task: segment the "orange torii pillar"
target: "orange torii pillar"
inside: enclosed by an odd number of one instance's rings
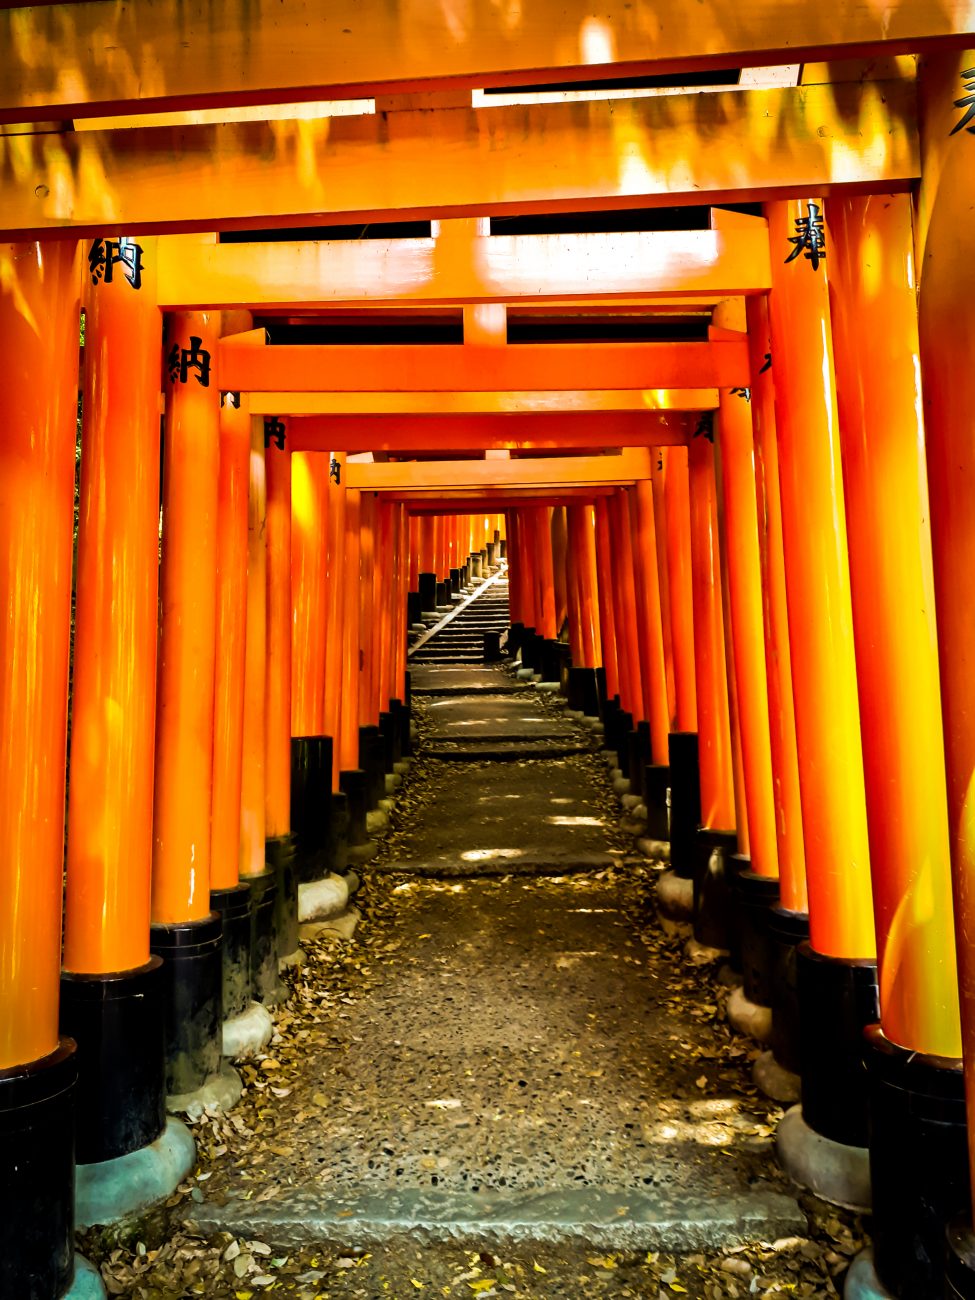
[[[5,1296],[63,1296],[74,1277],[74,1095],[78,1064],[74,1041],[58,1036],[66,733],[71,612],[72,546],[80,310],[77,244],[68,241],[0,245],[0,340],[6,365],[0,392],[0,674],[0,721],[4,742],[0,749],[0,1074],[0,1170],[6,1197],[0,1256],[0,1290]]]
[[[920,268],[919,335],[931,511],[932,544],[947,785],[949,849],[952,869],[970,1166],[975,1169],[975,961],[971,939],[975,923],[975,832],[972,815],[972,776],[975,769],[975,710],[972,669],[975,634],[970,588],[975,556],[975,528],[970,489],[975,462],[972,438],[972,405],[975,400],[975,335],[971,312],[975,270],[964,236],[970,231],[975,185],[971,159],[973,137],[969,95],[975,50],[923,57],[918,75],[922,155],[922,180],[919,205],[918,258]],[[954,1299],[975,1295],[975,1235],[973,1231],[973,1178],[960,1215],[949,1224],[945,1295]],[[953,1177],[953,1166],[946,1164],[946,1180]]]
[[[379,725],[380,667],[383,614],[381,585],[386,576],[382,571],[383,562],[380,541],[380,509],[376,492],[364,492],[360,497],[359,587],[361,594],[359,606],[360,632],[359,746],[358,767],[365,773],[367,810],[375,810],[385,794],[385,773],[382,738]],[[443,588],[441,577],[444,563],[444,518],[437,517],[437,548],[438,604]]]
[[[418,584],[419,602],[421,616],[435,615],[437,607],[437,545],[436,516],[423,514],[420,518],[419,535],[419,561]]]
[[[691,538],[688,448],[681,446],[660,448],[666,539],[665,551],[658,553],[658,564],[665,565],[670,614],[670,627],[674,677],[674,715],[668,746],[670,777],[670,806],[669,829],[671,871],[664,876],[664,907],[672,906],[672,920],[688,922],[692,914],[692,876],[697,827],[701,822],[696,667],[691,568]]]
[[[221,917],[210,904],[210,865],[217,584],[216,575],[220,432],[220,407],[214,361],[219,336],[219,317],[210,312],[176,314],[168,319],[164,349],[165,413],[162,531],[161,618],[157,680],[152,886],[152,951],[164,959],[167,1092],[183,1098],[197,1094],[220,1072],[222,1036],[222,978]]]
[[[395,776],[395,766],[402,754],[400,706],[401,702],[394,694],[393,684],[396,656],[393,645],[402,639],[399,611],[400,549],[398,535],[399,503],[388,503],[377,497],[377,525],[374,570],[375,609],[378,617],[376,650],[377,668],[374,684],[379,736],[380,800],[391,791]],[[455,537],[454,518],[449,515],[445,520],[448,543],[448,565],[451,557],[450,544]],[[451,586],[448,582],[446,598],[450,599]]]
[[[291,562],[293,619],[291,649],[292,675],[291,720],[291,823],[296,842],[296,874],[300,885],[326,876],[327,829],[331,807],[333,740],[326,727],[326,661],[328,636],[334,633],[328,622],[327,566],[328,562],[330,458],[328,452],[293,452],[291,458]]]
[[[822,1137],[836,1143],[835,1177],[819,1180],[817,1191],[857,1204],[846,1175],[856,1180],[866,1170],[867,1100],[861,1061],[862,1030],[878,1018],[874,930],[851,595],[828,292],[833,253],[819,198],[767,204],[774,287],[769,300],[789,623],[811,938],[797,949],[802,1109],[790,1112],[779,1131],[780,1157],[799,1182],[814,1179],[807,1162]]]
[[[619,708],[611,708],[604,724],[607,748],[616,753],[620,782],[629,782],[630,754],[639,723],[644,719],[644,707],[639,644],[629,495],[622,489],[617,489],[607,500],[606,507],[613,561],[611,588],[620,700]]]
[[[156,238],[140,239],[96,239],[90,243],[82,298],[85,316],[80,487],[64,946],[60,1030],[79,1044],[77,1158],[100,1187],[107,1167],[117,1176],[116,1160],[154,1143],[166,1126],[162,960],[149,952],[149,933],[158,579],[159,442],[158,383],[162,323],[156,302]],[[168,1195],[193,1163],[193,1139],[182,1129],[183,1160],[158,1190]],[[140,1207],[136,1197],[119,1212]],[[90,1222],[82,1203],[80,1220]]]
[[[397,503],[393,508],[393,543],[394,547],[393,600],[391,619],[391,672],[389,709],[392,716],[393,729],[392,750],[392,770],[394,775],[401,776],[408,768],[412,749],[411,736],[411,684],[407,661],[407,644],[405,632],[410,575],[410,518],[405,503]],[[458,528],[458,556],[460,533]]]
[[[762,572],[759,545],[754,446],[750,390],[720,390],[715,455],[722,554],[727,575],[726,647],[728,651],[729,707],[736,716],[740,748],[736,768],[736,799],[739,851],[731,860],[725,902],[729,934],[739,946],[735,953],[745,977],[745,996],[752,1004],[769,1007],[770,951],[765,928],[748,927],[747,936],[741,931],[738,916],[762,916],[778,899],[778,867],[763,606]],[[739,300],[718,304],[710,336],[741,335],[745,324],[744,303]],[[710,879],[713,895],[718,895],[718,880]],[[715,897],[716,910],[723,906],[719,898]]]
[[[830,286],[845,493],[879,980],[880,1023],[867,1029],[865,1059],[870,1080],[870,1153],[873,1193],[874,1256],[878,1275],[897,1294],[942,1294],[945,1222],[964,1206],[968,1179],[961,1036],[954,938],[947,804],[927,481],[921,450],[924,440],[911,196],[898,194],[826,201],[834,254]]]
[[[783,546],[774,389],[770,363],[771,355],[767,297],[757,296],[746,300],[751,380],[751,400],[759,553],[762,576],[762,600],[777,859],[779,871],[778,898],[767,911],[744,889],[738,899],[743,951],[750,951],[755,959],[744,971],[749,999],[771,1008],[770,1051],[759,1058],[754,1069],[766,1090],[781,1091],[769,1082],[773,1075],[782,1079],[793,1096],[799,1070],[798,1008],[795,975],[796,943],[808,934],[805,868]],[[776,1065],[787,1073],[778,1076]]]
[[[410,514],[408,524],[408,550],[409,562],[406,617],[408,630],[421,623],[420,611],[419,584],[420,517]]]
[[[594,503],[596,550],[597,584],[602,653],[605,681],[604,724],[620,706],[620,684],[613,593],[614,569],[608,510],[606,499],[600,496]]]
[[[515,654],[520,653],[522,657],[522,666],[518,673],[525,675],[533,675],[534,641],[537,629],[538,616],[532,558],[532,534],[530,511],[521,508],[511,512],[510,527],[513,544],[512,568],[515,572],[509,582],[514,580],[517,605],[517,618],[512,624],[509,646]]]
[[[343,767],[342,715],[346,650],[347,582],[346,561],[346,452],[332,451],[329,460],[327,519],[327,537],[325,541],[325,582],[327,601],[325,661],[324,668],[324,734],[331,739],[331,795],[326,816],[326,845],[323,865],[326,872],[344,874],[348,866],[349,820],[348,798],[341,788],[341,774]]]
[[[692,590],[694,625],[701,809],[701,824],[696,837],[693,867],[694,891],[694,934],[699,944],[722,949],[727,943],[726,919],[711,904],[710,890],[716,882],[723,882],[726,858],[737,851],[737,838],[731,730],[724,625],[712,420],[706,419],[688,446]]]
[[[645,478],[628,490],[636,602],[636,617],[643,695],[643,718],[638,724],[631,754],[630,777],[632,794],[646,805],[648,766],[656,768],[650,779],[658,798],[666,790],[670,718],[667,691],[666,663],[658,571],[652,482]]]
[[[219,433],[219,464],[216,561],[217,593],[213,743],[213,778],[211,812],[211,907],[222,915],[223,1009],[225,1020],[244,1012],[252,998],[251,951],[251,889],[240,877],[241,843],[241,807],[248,574],[248,536],[251,420],[247,395],[226,391],[221,394]]]
[[[367,844],[367,814],[369,810],[367,776],[360,764],[360,692],[362,688],[360,607],[363,599],[360,566],[360,545],[361,489],[344,490],[344,575],[342,583],[342,630],[341,695],[339,720],[340,788],[347,798],[348,816],[348,845],[353,848]]]
[[[560,682],[561,676],[562,652],[557,638],[556,593],[552,538],[554,514],[550,506],[530,510],[531,546],[538,618],[533,646],[523,648],[523,663],[532,667],[547,682]]]
[[[509,540],[508,567],[509,626],[506,647],[509,654],[514,657],[520,648],[520,637],[524,627],[522,603],[522,588],[520,567],[517,561],[517,549],[518,523],[515,511],[510,511],[506,518],[506,534]]]
[[[550,536],[550,543],[553,560],[553,577],[555,609],[556,637],[560,638],[568,613],[566,577],[567,524],[564,506],[557,506],[552,509]]]
[[[651,482],[655,552],[655,570],[659,599],[664,659],[667,717],[663,762],[645,764],[643,771],[643,799],[647,820],[647,838],[660,846],[659,852],[669,854],[669,811],[668,790],[670,786],[669,735],[675,730],[676,710],[676,697],[672,619],[666,552],[668,543],[665,489],[665,448],[651,448]]]
[[[572,662],[569,672],[567,700],[570,708],[591,717],[598,717],[600,712],[600,692],[597,673],[602,664],[597,586],[594,510],[592,504],[571,504],[567,509],[568,544],[567,551],[567,588],[569,608],[569,626]]]

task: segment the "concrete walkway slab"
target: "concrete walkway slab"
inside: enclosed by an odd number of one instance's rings
[[[464,666],[460,667],[413,664],[410,669],[412,694],[425,696],[429,695],[444,696],[452,694],[474,695],[483,693],[496,694],[523,693],[531,689],[523,682],[519,682],[501,667],[482,667]]]
[[[700,1074],[711,1027],[671,1004],[666,965],[650,961],[631,913],[632,885],[620,874],[604,879],[432,882],[390,886],[390,906],[374,919],[373,962],[382,962],[382,978],[334,1007],[322,1031],[328,1050],[304,1051],[274,1114],[279,1138],[262,1147],[254,1169],[244,1161],[221,1167],[206,1185],[204,1202],[189,1208],[190,1221],[200,1232],[255,1236],[280,1249],[304,1242],[377,1243],[407,1231],[415,1241],[514,1242],[580,1240],[602,1248],[699,1249],[802,1232],[805,1220],[784,1185],[770,1182],[769,1127],[740,1094]]]

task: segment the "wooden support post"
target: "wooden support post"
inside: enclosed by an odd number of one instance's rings
[[[241,811],[241,877],[252,881],[264,873],[266,830],[265,770],[266,752],[265,729],[267,629],[267,557],[266,534],[267,492],[263,418],[251,418],[248,512],[248,577]]]
[[[184,313],[169,319],[166,344],[166,429],[163,472],[162,613],[158,677],[152,893],[152,921],[164,925],[203,920],[209,914],[211,786],[212,782],[216,588],[216,530],[219,466],[219,397],[212,365],[218,338],[218,319],[210,313]]]
[[[808,905],[794,709],[776,431],[775,399],[767,296],[747,299],[746,310],[752,375],[751,398],[755,459],[756,497],[760,555],[771,756],[775,810],[776,843],[781,908],[794,913],[807,913]]]
[[[691,569],[691,541],[688,452],[685,448],[667,447],[664,451],[664,493],[667,533],[666,559],[670,600],[675,683],[676,731],[697,733],[696,674]]]
[[[338,793],[343,761],[341,724],[344,681],[346,594],[348,576],[345,565],[346,519],[345,452],[331,452],[329,462],[327,521],[327,536],[325,542],[325,583],[327,600],[325,661],[324,734],[332,738],[332,791]]]
[[[676,723],[676,698],[672,620],[670,601],[669,576],[666,560],[666,552],[668,543],[665,492],[665,447],[651,448],[651,482],[652,488],[656,570],[659,595],[665,665],[667,700],[669,720],[668,732],[674,731]]]
[[[360,609],[361,596],[360,583],[360,492],[356,488],[345,491],[345,533],[344,544],[345,578],[340,584],[343,594],[344,651],[342,665],[342,694],[340,720],[340,746],[342,771],[357,770],[359,765],[358,731],[360,715],[359,699],[361,672]]]
[[[637,625],[639,630],[644,709],[644,714],[649,722],[652,760],[655,764],[666,765],[668,761],[668,740],[670,725],[657,558],[652,485],[649,479],[643,479],[626,492],[630,499],[630,515],[637,602]]]
[[[725,630],[732,645],[744,803],[738,814],[739,850],[745,854],[742,833],[746,826],[750,868],[760,875],[777,877],[778,872],[760,561],[750,395],[721,389],[715,459],[727,570],[730,620]],[[720,304],[713,317],[716,327],[745,325],[742,304]]]
[[[567,617],[568,607],[566,575],[567,525],[564,506],[557,506],[552,509],[550,532],[550,544],[553,560],[553,580],[555,608],[556,635],[559,635]]]
[[[73,1041],[59,1038],[59,1007],[66,725],[71,610],[73,501],[78,377],[79,287],[77,245],[69,243],[0,244],[0,339],[6,364],[0,393],[0,727],[0,1005],[0,1066],[5,1080],[0,1105],[4,1135],[0,1156],[5,1205],[0,1287],[8,1295],[64,1295],[74,1273],[74,1086],[78,1064]]]
[[[975,51],[922,60],[919,77],[924,172],[921,191],[919,334],[931,510],[931,531],[947,785],[949,843],[953,883],[970,1167],[975,1171],[975,959],[971,939],[975,924],[975,825],[972,813],[972,776],[975,769],[975,708],[971,691],[975,638],[971,585],[975,562],[975,521],[971,499],[975,454],[972,438],[972,405],[975,400],[975,344],[971,308],[975,284],[975,265],[959,241],[970,229],[975,183],[971,160],[973,138],[965,87],[969,90]],[[962,1297],[975,1287],[970,1216],[964,1226],[950,1226],[947,1293]]]
[[[636,600],[628,496],[621,490],[609,498],[608,507],[614,562],[613,598],[621,699],[624,708],[636,722],[644,718],[643,696],[637,625]]]
[[[603,666],[605,670],[605,692],[607,701],[612,701],[620,694],[620,682],[613,591],[615,583],[615,567],[613,559],[608,504],[604,497],[595,502],[595,528],[597,579],[597,585]]]
[[[702,827],[732,833],[736,826],[722,607],[713,446],[706,436],[695,437],[689,447],[689,481],[692,589],[694,623],[697,717],[698,724]]]
[[[547,640],[554,640],[559,633],[556,618],[554,569],[551,539],[552,531],[552,509],[547,506],[532,512],[534,527],[534,554],[536,578],[539,598],[540,621],[536,631]]]
[[[328,632],[328,595],[326,583],[328,530],[329,458],[328,452],[291,452],[292,548],[292,608],[293,612],[291,732],[293,736],[316,736],[326,734],[325,711],[325,667]]]
[[[826,263],[814,268],[810,256],[792,257],[801,246],[789,244],[823,206],[816,199],[769,204],[774,290],[769,300],[794,698],[812,946],[820,954],[844,958],[873,958],[875,945],[846,528],[835,391]]]
[[[79,509],[64,961],[65,971],[91,975],[133,971],[148,963],[155,715],[158,578],[159,440],[158,387],[162,322],[155,301],[157,239],[143,236],[140,241],[92,240],[93,272],[84,275],[85,343],[81,479]]]

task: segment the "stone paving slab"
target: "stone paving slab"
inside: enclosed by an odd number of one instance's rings
[[[590,866],[607,864],[607,834],[610,826],[603,801],[593,786],[589,770],[574,761],[517,762],[475,769],[465,764],[445,763],[436,783],[426,790],[398,840],[396,857],[387,864],[392,869],[422,863],[443,873],[475,875],[480,869],[496,874],[500,865],[513,869],[518,862],[547,865],[556,871],[578,860]]]
[[[671,1000],[666,962],[652,960],[632,916],[638,884],[619,872],[607,878],[393,884],[368,965],[382,976],[335,1007],[321,1036],[328,1050],[309,1051],[274,1111],[281,1148],[272,1140],[254,1174],[233,1165],[216,1173],[189,1214],[198,1230],[257,1237],[275,1246],[322,1241],[369,1244],[407,1232],[422,1240],[544,1241],[581,1240],[604,1248],[699,1249],[802,1232],[806,1223],[794,1199],[769,1178],[771,1137],[764,1115],[714,1075],[699,1078],[712,1027]]]
[[[429,666],[415,663],[410,666],[411,690],[416,695],[479,694],[523,693],[530,689],[526,684],[514,678],[501,667],[473,667]]]
[[[581,731],[562,715],[555,714],[535,693],[517,696],[511,694],[494,696],[431,698],[425,702],[426,717],[429,724],[428,736],[432,746],[439,742],[566,742],[579,742]]]

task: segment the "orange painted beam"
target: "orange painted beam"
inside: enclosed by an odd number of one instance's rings
[[[381,219],[380,213],[410,217],[487,216],[525,212],[767,199],[799,190],[827,193],[852,186],[890,190],[907,187],[920,175],[913,82],[892,81],[724,92],[570,104],[424,110],[309,121],[260,122],[0,137],[0,233],[100,232],[109,213],[116,229],[170,231],[261,227]],[[63,47],[51,62],[64,76]],[[695,12],[695,41],[704,21]]]
[[[473,304],[612,299],[623,295],[632,301],[661,294],[678,301],[682,296],[716,293],[720,297],[767,290],[771,282],[766,225],[760,221],[757,226],[727,230],[594,233],[487,237],[255,243],[202,243],[198,237],[171,236],[160,240],[160,305],[168,310],[189,309],[198,304],[256,308],[333,307],[371,303]],[[468,223],[448,222],[444,228]]]
[[[575,387],[558,391],[531,390],[519,391],[488,390],[476,392],[457,390],[434,392],[252,392],[249,407],[254,415],[354,417],[359,418],[391,416],[405,421],[414,417],[441,416],[563,415],[584,414],[598,417],[608,413],[621,416],[697,412],[717,408],[719,396],[715,387],[698,388],[586,390]]]
[[[749,380],[747,346],[740,341],[649,343],[563,344],[524,344],[501,347],[477,345],[282,345],[256,350],[232,337],[221,344],[218,359],[220,382],[227,389],[250,392],[287,390],[339,392],[398,391],[410,392],[528,390],[681,388],[746,386]]]
[[[386,416],[374,415],[297,416],[288,421],[291,451],[325,451],[338,446],[350,452],[370,451],[413,452],[432,450],[524,450],[681,445],[689,436],[695,422],[683,412],[633,410],[618,412],[547,412],[535,414],[421,415]]]
[[[490,491],[502,487],[556,487],[622,483],[649,476],[649,451],[645,448],[627,448],[617,455],[596,456],[528,458],[513,460],[480,460],[350,463],[347,468],[348,486],[370,491],[385,491],[460,488],[482,488]]]
[[[370,0],[321,7],[312,0],[280,0],[270,8],[240,0],[218,0],[199,13],[171,0],[135,9],[119,0],[87,1],[15,9],[1,14],[0,45],[7,53],[0,85],[0,120],[15,121],[158,109],[252,104],[439,89],[572,80],[637,71],[673,72],[783,63],[906,52],[956,41],[971,27],[971,8],[961,0],[948,0],[935,8],[923,0],[903,0],[893,8],[864,6],[846,1],[825,11],[797,0],[770,5],[753,0],[705,0],[695,8],[692,40],[687,22],[665,22],[654,0],[604,0],[596,13],[586,0],[507,11],[503,22],[495,5],[481,0],[462,9],[421,9]]]

